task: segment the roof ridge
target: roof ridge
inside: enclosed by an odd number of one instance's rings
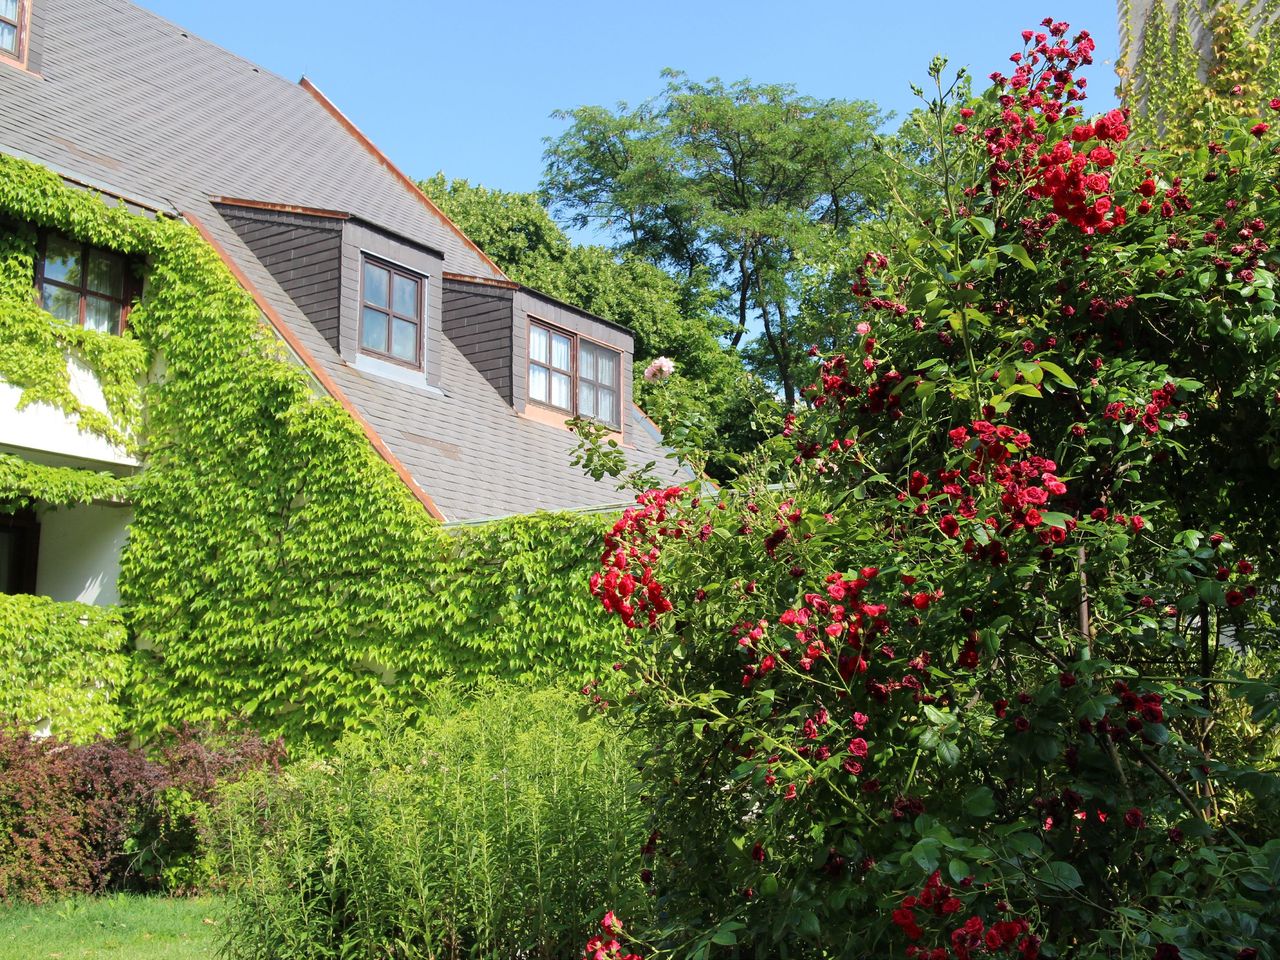
[[[500,267],[438,207],[415,182],[396,166],[385,153],[372,142],[305,74],[299,81],[299,85],[309,92],[351,135],[395,177],[435,216],[490,267],[498,278],[505,280],[510,279]]]

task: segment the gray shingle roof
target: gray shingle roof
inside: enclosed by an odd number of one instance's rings
[[[446,337],[443,344],[441,397],[362,373],[346,363],[305,317],[209,202],[211,197],[234,196],[307,207],[344,210],[444,253],[446,270],[483,277],[501,275],[442,218],[435,214],[303,87],[269,72],[123,0],[34,0],[33,37],[40,75],[0,66],[0,150],[26,156],[136,198],[153,198],[198,216],[450,520],[611,503],[620,497],[611,483],[596,483],[567,462],[576,441],[567,431],[519,417]],[[631,407],[626,432],[629,455],[640,464],[655,459],[664,473],[677,477],[648,419]]]

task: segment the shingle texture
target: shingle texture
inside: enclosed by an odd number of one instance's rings
[[[0,150],[35,159],[67,174],[197,215],[449,519],[471,519],[544,509],[563,509],[616,502],[620,496],[611,483],[596,483],[567,462],[576,442],[568,431],[521,417],[485,374],[468,361],[448,336],[442,337],[440,391],[415,388],[359,371],[340,357],[323,309],[317,327],[303,311],[317,312],[314,300],[300,307],[210,201],[220,195],[347,212],[443,253],[447,271],[490,278],[501,276],[446,222],[420,200],[303,87],[272,74],[124,0],[33,0],[33,61],[40,75],[0,66]],[[638,463],[657,461],[661,471],[677,478],[655,429],[638,409],[629,406],[624,429],[629,458]]]

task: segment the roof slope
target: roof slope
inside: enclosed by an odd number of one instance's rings
[[[368,219],[441,250],[457,270],[487,277],[502,276],[443,216],[414,194],[384,161],[369,151],[311,92],[123,0],[35,0],[32,29],[41,52],[40,77],[3,70],[4,109],[0,122],[5,144],[97,179],[171,202],[180,210],[193,194],[245,197],[292,205],[358,211]]]
[[[560,509],[615,502],[619,496],[610,483],[596,483],[567,463],[576,439],[567,431],[519,417],[445,336],[442,360],[443,396],[377,378],[349,366],[310,323],[209,202],[214,196],[242,197],[304,207],[346,211],[444,253],[446,271],[499,280],[502,273],[340,116],[307,88],[273,74],[123,0],[35,0],[32,30],[41,75],[0,67],[0,148],[136,198],[152,198],[197,216],[322,367],[449,519],[467,519],[544,509]],[[632,460],[658,460],[660,471],[675,476],[651,423],[632,407],[626,429]]]

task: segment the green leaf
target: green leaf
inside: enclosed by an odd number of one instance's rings
[[[1035,875],[1040,880],[1050,886],[1066,890],[1071,890],[1082,886],[1083,882],[1078,870],[1072,865],[1063,861],[1054,861],[1044,865]]]
[[[1009,244],[1007,252],[1025,268],[1033,272],[1037,270],[1036,264],[1031,259],[1025,248],[1020,244]]]
[[[962,805],[964,812],[975,817],[988,817],[995,811],[996,807],[994,796],[989,787],[981,786],[967,794]]]
[[[1039,365],[1041,369],[1047,372],[1065,386],[1072,389],[1076,389],[1078,384],[1057,364],[1051,361],[1045,360],[1040,360]]]

